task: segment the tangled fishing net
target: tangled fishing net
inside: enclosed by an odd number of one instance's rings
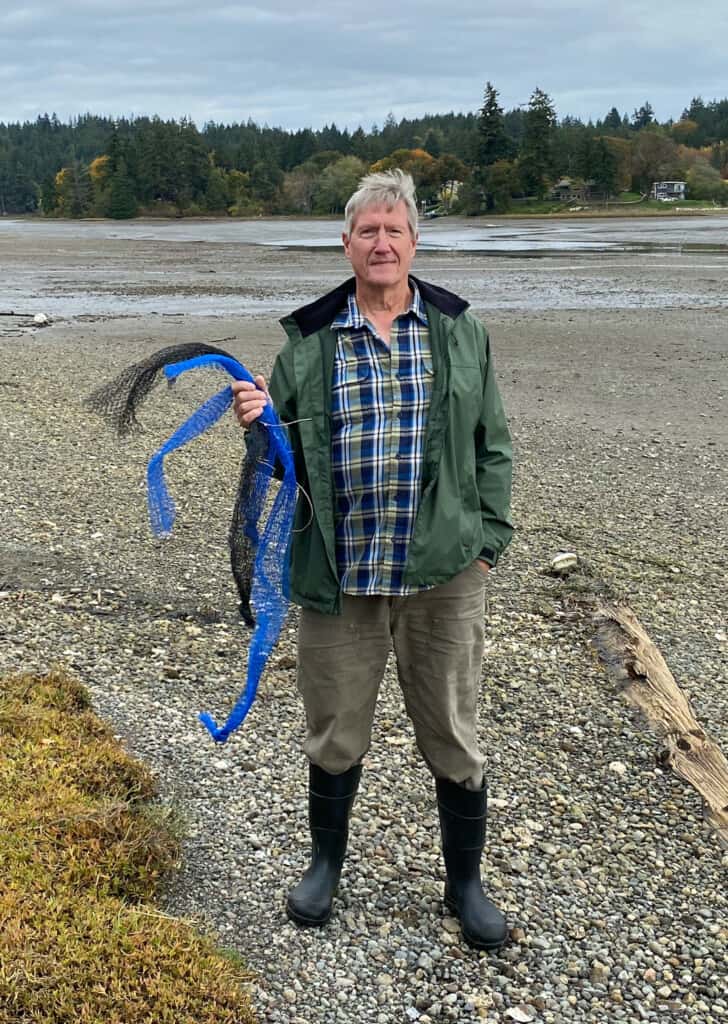
[[[241,615],[254,630],[249,649],[246,686],[226,722],[219,727],[207,712],[199,716],[215,740],[222,742],[242,723],[254,700],[260,677],[285,620],[288,604],[288,578],[289,548],[297,491],[292,453],[285,430],[269,402],[249,431],[228,538],[232,571],[238,589]],[[138,425],[136,412],[163,373],[170,383],[189,370],[207,366],[222,369],[235,379],[255,382],[249,371],[230,354],[212,345],[192,343],[165,347],[145,359],[126,368],[117,378],[97,389],[86,401],[89,407],[104,417],[122,437]],[[213,426],[231,405],[234,395],[229,385],[203,403],[152,456],[147,466],[148,502],[151,527],[157,537],[171,533],[176,511],[164,477],[164,457]],[[281,485],[263,525],[262,520],[272,476],[277,466],[282,474]]]

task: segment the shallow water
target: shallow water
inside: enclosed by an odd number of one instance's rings
[[[583,220],[535,219],[491,221],[457,218],[441,218],[420,223],[420,249],[476,252],[533,253],[588,251],[682,250],[686,247],[728,254],[728,219],[727,215],[623,218]],[[56,221],[6,218],[0,218],[0,241],[7,234],[51,241],[86,239],[260,244],[270,246],[339,248],[342,220],[272,219],[233,220],[227,219],[100,221]]]
[[[257,317],[281,314],[315,298],[350,273],[339,244],[341,221],[321,220],[42,221],[0,218],[0,311],[19,310],[59,317],[173,314]],[[414,272],[465,296],[476,309],[621,309],[728,306],[728,216],[583,220],[471,220],[450,218],[424,222]]]

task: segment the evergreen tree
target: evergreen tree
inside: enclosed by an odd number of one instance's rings
[[[523,143],[519,159],[520,174],[526,192],[543,198],[548,190],[554,171],[553,147],[556,128],[556,113],[550,97],[537,87],[531,96],[525,118],[525,127]]]
[[[0,148],[0,216],[4,216],[8,213],[9,205],[9,199],[8,195],[9,189],[8,156],[7,152]]]
[[[112,125],[112,130],[106,150],[109,160],[109,168],[108,166],[109,175],[114,175],[117,171],[119,163],[123,157],[122,147],[118,130],[118,124],[115,120]]]
[[[682,114],[683,119],[690,119],[695,121],[699,124],[704,123],[707,109],[702,97],[698,96],[693,98],[689,107]]]
[[[513,145],[513,152],[519,152],[522,145],[525,129],[526,114],[524,110],[518,108],[508,111],[504,115],[504,123],[506,132]]]
[[[282,150],[281,169],[287,171],[303,163],[316,152],[316,139],[313,132],[309,127],[286,136]]]
[[[585,181],[591,180],[594,176],[597,157],[596,155],[597,145],[596,141],[592,135],[585,131],[580,139],[576,150],[573,169],[577,175]]]
[[[259,160],[252,168],[250,174],[250,188],[253,197],[265,204],[270,211],[277,202],[279,191],[283,183],[283,174],[272,161]]]
[[[353,133],[351,137],[351,146],[352,154],[367,163],[373,162],[371,143],[368,137],[360,125]]]
[[[698,129],[693,138],[693,144],[699,147],[705,145],[709,140],[716,141],[715,137],[711,131],[711,114],[708,105],[706,105],[702,98],[698,96],[693,98],[688,109],[684,111],[682,116],[683,120],[689,120],[697,125]]]
[[[0,214],[5,214],[9,212],[26,213],[32,212],[37,208],[39,199],[39,190],[16,151],[4,152],[0,149]]]
[[[167,134],[164,126],[159,117],[143,120],[137,129],[135,141],[135,163],[137,168],[135,180],[136,193],[141,204],[146,207],[152,207],[156,202],[173,200],[174,196],[166,193],[166,183],[163,169],[170,159],[167,144]]]
[[[110,176],[110,187],[108,214],[112,219],[128,219],[137,215],[137,203],[131,180],[128,175],[125,160],[120,156],[117,160],[116,170]]]
[[[392,111],[390,111],[385,119],[381,134],[383,140],[389,152],[398,148],[409,148],[401,146],[399,138],[399,127]]]
[[[596,189],[603,195],[608,197],[615,193],[617,186],[617,158],[605,139],[601,137],[595,140],[592,168],[590,177],[593,178]]]
[[[512,154],[512,145],[506,133],[503,109],[498,103],[498,93],[491,83],[487,82],[485,90],[483,104],[478,115],[478,141],[477,162],[480,167],[487,167],[499,160],[508,159]]]
[[[613,106],[604,119],[603,123],[603,127],[606,131],[613,132],[620,132],[622,125],[622,118],[617,108]]]
[[[442,143],[440,133],[433,129],[428,129],[423,141],[422,148],[433,157],[437,158],[442,155]]]
[[[173,147],[178,178],[178,191],[177,202],[181,210],[191,202],[198,203],[203,202],[208,183],[210,167],[208,156],[204,143],[193,121],[184,117],[179,124],[177,144]]]
[[[640,108],[634,111],[632,122],[632,128],[637,131],[641,130],[654,123],[655,123],[653,108],[647,100]]]
[[[230,194],[228,180],[228,176],[222,168],[217,167],[213,164],[210,168],[207,189],[205,197],[205,206],[208,211],[216,213],[225,213],[230,202]]]
[[[582,122],[575,118],[565,117],[554,133],[552,153],[554,173],[558,175],[590,177],[590,169],[583,164],[590,164],[590,157],[584,154],[589,152],[594,133],[591,128],[584,126]]]
[[[40,209],[43,214],[48,215],[54,212],[56,204],[56,192],[54,179],[50,177],[44,179],[40,185]]]

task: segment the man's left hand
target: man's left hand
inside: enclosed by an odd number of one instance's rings
[[[475,560],[476,564],[485,576],[489,572],[491,567],[490,564],[483,560],[479,558]]]

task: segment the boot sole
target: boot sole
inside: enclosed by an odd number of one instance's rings
[[[494,942],[486,943],[470,935],[462,926],[461,921],[461,932],[463,939],[468,946],[477,950],[484,951],[495,951],[501,948],[506,942],[507,936],[500,940]],[[460,922],[460,915],[456,904],[451,898],[446,896],[444,899],[444,904]]]
[[[289,919],[298,926],[306,928],[314,928],[321,927],[329,921],[332,915],[331,908],[324,917],[318,918],[312,918],[302,914],[297,910],[287,901],[286,906],[286,913]]]

